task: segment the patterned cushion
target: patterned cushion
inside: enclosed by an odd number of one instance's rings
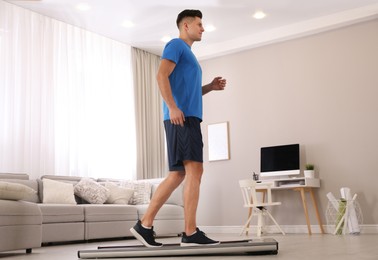
[[[132,198],[131,199],[130,204],[134,205],[147,204],[150,202],[151,193],[152,187],[151,183],[150,183],[146,181],[122,181],[121,183],[121,187],[123,187],[134,190],[134,193]]]
[[[75,185],[74,189],[75,195],[76,195],[83,199],[92,204],[103,204],[108,198],[110,194],[109,190],[105,187],[101,185],[93,180],[88,178],[83,178],[80,182]]]
[[[106,203],[113,204],[128,204],[134,193],[134,190],[132,189],[121,187],[114,183],[110,182],[107,182],[103,185],[109,190],[110,194],[106,202]]]

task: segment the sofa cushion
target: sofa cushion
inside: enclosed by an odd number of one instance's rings
[[[132,198],[130,202],[130,204],[134,205],[147,204],[150,202],[151,194],[152,190],[152,186],[150,182],[144,180],[132,181],[126,180],[128,181],[122,181],[121,183],[121,187],[123,187],[134,190],[134,193]]]
[[[85,200],[92,204],[103,204],[108,198],[110,194],[109,190],[100,184],[91,179],[87,178],[83,178],[80,182],[75,185],[74,190],[75,194]]]
[[[80,205],[75,205],[53,204],[38,204],[39,207],[42,213],[43,219],[43,223],[58,223],[79,222],[83,222],[84,220],[84,210],[82,206]]]
[[[39,190],[39,185],[37,180],[18,179],[14,178],[9,178],[11,179],[0,179],[0,181],[3,181],[11,183],[17,183],[22,184],[31,188],[36,192],[22,199],[24,201],[39,203],[40,201],[38,192]]]
[[[166,204],[164,204],[156,215],[155,220],[180,220],[184,218],[184,208],[181,206]],[[148,205],[135,205],[138,211],[139,219],[141,219],[146,212],[148,207]]]
[[[138,215],[136,207],[131,205],[109,204],[100,205],[90,204],[86,204],[88,205],[83,205],[85,214],[85,222],[97,222],[120,221],[126,221],[131,220],[136,222]]]
[[[66,183],[69,183],[73,185],[73,186],[77,184],[81,179],[81,177],[70,176],[52,175],[44,175],[40,178],[42,179],[37,179],[38,187],[38,193],[40,201],[41,202],[43,202],[43,179],[48,179]],[[74,194],[77,205],[78,204],[89,203],[87,202],[81,198],[75,195]]]
[[[1,226],[6,226],[29,225],[39,225],[42,223],[42,219],[41,212],[37,205],[38,204],[22,201],[0,200],[0,220]]]
[[[114,183],[110,182],[105,182],[104,185],[109,191],[109,196],[107,200],[106,199],[106,203],[111,204],[128,204],[134,193],[134,191],[135,190],[122,187]]]
[[[76,204],[75,198],[74,195],[74,189],[73,184],[52,180],[46,178],[42,180],[43,184],[43,203],[62,204]]]
[[[33,196],[33,195],[36,196],[37,192],[37,191],[23,184],[11,182],[0,181],[0,199],[13,200],[21,200],[26,199]]]

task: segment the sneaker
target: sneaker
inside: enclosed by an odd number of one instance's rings
[[[201,231],[197,228],[195,233],[193,235],[189,236],[188,237],[185,233],[185,231],[182,236],[181,246],[198,246],[217,245],[221,243],[218,241],[213,240],[207,237],[205,233]]]
[[[130,229],[131,232],[137,240],[138,240],[147,247],[160,247],[164,244],[155,241],[155,233],[152,226],[151,229],[147,229],[143,227],[140,220],[138,220],[135,226]]]

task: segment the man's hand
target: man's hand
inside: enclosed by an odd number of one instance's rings
[[[224,89],[226,85],[226,79],[224,79],[221,77],[215,77],[212,81],[212,82],[202,87],[202,95],[204,95],[214,90],[224,90]]]
[[[170,118],[171,123],[175,125],[185,126],[184,125],[185,118],[184,114],[179,108],[175,107],[176,108],[169,108]]]
[[[215,77],[211,83],[210,82],[211,90],[224,90],[224,89],[226,86],[226,79],[224,79],[221,77]]]

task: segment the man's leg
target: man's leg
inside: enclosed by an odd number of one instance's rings
[[[154,218],[162,206],[168,199],[174,190],[181,184],[185,177],[185,172],[174,171],[176,172],[170,172],[168,176],[165,179],[158,187],[150,201],[148,208],[141,221],[142,225],[146,227],[152,227]]]
[[[184,161],[184,165],[186,174],[185,186],[184,191],[184,204],[185,226],[185,231],[182,238],[181,242],[181,246],[193,246],[214,245],[219,244],[219,241],[216,241],[209,238],[202,231],[197,228],[196,217],[197,209],[199,200],[200,188],[201,180],[203,172],[203,166],[202,162],[190,161]]]
[[[155,239],[155,235],[153,229],[153,221],[155,217],[159,210],[162,206],[167,200],[171,194],[180,184],[184,180],[185,176],[184,171],[180,172],[171,172],[166,178],[158,187],[152,198],[148,208],[145,214],[142,219],[137,221],[136,225],[130,229],[130,232],[143,244],[148,247],[158,247],[162,246],[162,243],[156,242]]]
[[[185,226],[185,234],[191,234],[195,232],[197,227],[196,220],[196,215],[199,199],[200,189],[200,185],[203,172],[203,163],[199,162],[191,161],[184,161],[185,173],[186,171],[186,177],[184,191],[184,204]]]

